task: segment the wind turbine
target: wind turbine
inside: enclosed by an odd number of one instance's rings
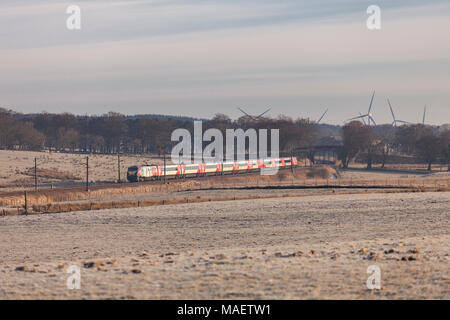
[[[387,99],[388,104],[393,118],[393,120],[392,124],[395,128],[397,125],[397,123],[409,124],[409,122],[403,120],[399,120],[395,118],[395,115],[391,104],[389,99]]]
[[[375,91],[374,91],[372,96],[367,114],[362,115],[352,118],[346,121],[356,120],[357,119],[362,119],[364,124],[365,124],[364,118],[367,118],[367,123],[369,127],[371,125],[371,121],[375,126],[376,124],[376,123],[371,112],[373,102],[375,93]]]
[[[366,122],[364,118],[361,118],[361,120],[362,120],[364,125],[366,125]],[[361,112],[359,112],[360,116],[362,116]]]
[[[422,124],[425,125],[425,121],[427,108],[427,105],[426,106],[425,104],[424,109],[423,115]]]
[[[324,113],[322,115],[318,120],[316,123],[319,124],[320,122],[326,114],[328,111],[328,109],[326,109]]]
[[[242,109],[240,108],[236,108],[239,110],[243,113],[250,118],[254,120],[258,120],[259,119],[265,114],[271,110],[271,108],[268,109],[264,112],[256,116],[251,115],[246,112]]]

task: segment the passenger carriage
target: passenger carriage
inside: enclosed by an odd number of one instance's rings
[[[195,176],[230,174],[244,173],[259,170],[263,168],[283,167],[296,166],[298,163],[296,157],[288,158],[265,159],[227,162],[213,162],[194,164],[189,164],[167,165],[165,171],[166,178],[181,178]],[[164,177],[164,165],[151,165],[147,166],[132,166],[127,169],[127,180],[131,182],[137,182],[147,180],[157,180]]]

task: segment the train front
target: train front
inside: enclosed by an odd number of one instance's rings
[[[132,166],[128,168],[127,173],[127,180],[130,182],[136,182],[138,181],[138,177],[139,167],[135,166]]]

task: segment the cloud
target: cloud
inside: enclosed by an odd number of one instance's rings
[[[340,122],[358,112],[372,90],[376,88],[380,95],[375,110],[383,110],[386,94],[397,101],[399,112],[427,103],[434,103],[435,123],[450,116],[447,102],[450,97],[450,67],[449,22],[450,5],[438,0],[421,6],[419,1],[382,2],[382,31],[372,32],[365,27],[366,3],[359,1],[233,1],[90,1],[82,2],[83,30],[74,32],[65,30],[65,4],[60,2],[38,1],[31,7],[23,5],[2,8],[0,23],[8,22],[10,33],[0,28],[0,73],[9,75],[0,79],[0,104],[17,106],[23,110],[57,110],[62,106],[68,111],[83,113],[87,110],[102,113],[113,107],[115,111],[210,115],[220,111],[234,115],[236,107],[244,103],[254,108],[271,102],[280,113],[297,116],[302,105],[301,114],[315,113],[318,105],[327,104],[330,108],[330,121]],[[389,113],[378,115],[389,122]]]

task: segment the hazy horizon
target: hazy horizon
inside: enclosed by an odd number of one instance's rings
[[[428,105],[427,124],[442,124],[450,121],[450,2],[437,0],[427,2],[400,0],[393,4],[389,1],[323,0],[311,2],[298,0],[274,1],[259,0],[203,1],[158,0],[154,1],[75,1],[37,0],[32,2],[5,0],[0,5],[0,71],[3,76],[0,81],[0,107],[26,113],[47,111],[52,113],[101,114],[112,111],[124,114],[158,114],[210,118],[216,113],[224,113],[234,119],[241,116],[238,106],[253,114],[258,114],[271,107],[270,116],[282,115],[318,119],[325,109],[330,109],[323,122],[338,124],[367,110],[372,92],[376,90],[373,108],[374,119],[380,124],[393,121],[385,98],[390,98],[398,119],[421,123],[424,104]],[[80,5],[82,12],[82,30],[72,31],[66,29],[66,7],[72,4]],[[372,32],[366,28],[366,8],[374,3],[381,7],[382,30]]]

